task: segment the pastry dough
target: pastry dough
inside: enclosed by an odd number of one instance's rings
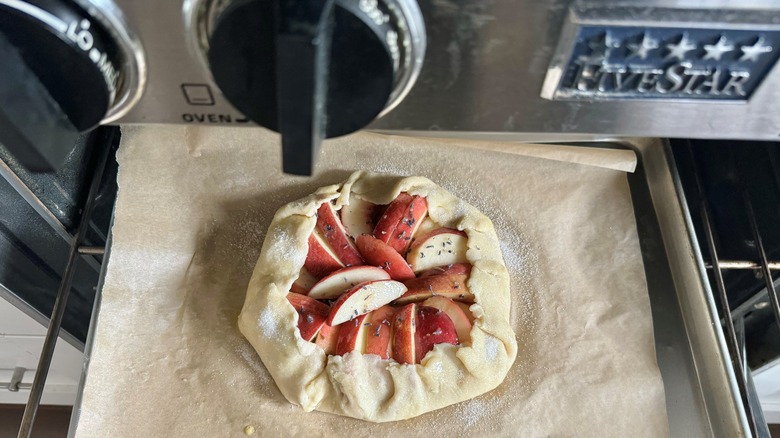
[[[341,184],[323,187],[308,197],[289,203],[277,211],[267,233],[259,259],[252,276],[238,324],[240,330],[256,350],[283,395],[292,403],[299,405],[306,411],[318,410],[376,422],[402,420],[466,400],[489,391],[501,384],[516,357],[517,345],[510,323],[510,292],[509,279],[492,222],[474,207],[458,199],[424,177],[402,177],[356,172]],[[301,338],[297,326],[298,314],[288,302],[286,296],[304,264],[308,249],[308,238],[315,226],[317,208],[324,202],[335,200],[336,208],[349,204],[352,193],[375,204],[388,204],[402,192],[427,197],[429,217],[441,226],[465,231],[468,237],[467,258],[473,267],[467,285],[476,298],[470,309],[475,318],[470,345],[439,344],[417,365],[408,365],[354,352],[341,356],[327,356],[320,347]]]

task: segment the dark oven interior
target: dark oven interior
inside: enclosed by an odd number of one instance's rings
[[[70,247],[74,240],[89,192],[89,186],[99,164],[100,151],[108,149],[115,151],[119,141],[119,127],[103,127],[79,137],[61,168],[53,173],[34,173],[27,170],[0,144],[0,201],[3,213],[0,217],[0,296],[20,306],[32,316],[45,324],[52,312],[59,285],[64,273]],[[71,291],[63,319],[61,336],[82,350],[87,334],[103,256],[99,254],[82,254],[77,260]],[[116,177],[117,167],[115,159],[110,159],[103,174],[83,243],[84,248],[105,248],[117,192]]]
[[[768,365],[780,358],[780,337],[775,313],[767,289],[775,286],[780,276],[780,229],[777,225],[780,215],[780,143],[764,142],[697,140],[672,140],[672,144],[675,158],[702,253],[704,257],[713,291],[718,289],[713,261],[719,265],[732,317],[739,328],[744,323],[744,343],[747,363],[753,371]],[[768,262],[772,280],[768,282],[762,264],[763,258]],[[707,242],[708,226],[712,231],[715,254]],[[705,224],[702,212],[704,208],[708,209],[709,225]]]

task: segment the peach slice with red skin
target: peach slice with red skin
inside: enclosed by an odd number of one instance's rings
[[[445,343],[457,345],[459,341],[454,323],[445,312],[433,307],[423,306],[419,306],[417,314],[415,337],[416,363],[422,361],[426,354],[433,349],[435,345]]]
[[[475,318],[473,314],[470,309],[470,308],[472,304],[468,303],[455,302],[455,303],[464,313],[468,317],[469,321],[473,327]]]
[[[462,231],[446,228],[440,228],[432,232],[417,239],[408,251],[406,258],[412,269],[416,273],[440,266],[444,266],[452,264],[467,263],[466,253],[468,249],[467,243],[468,241],[467,235]]]
[[[388,208],[388,212],[384,214],[374,231],[374,236],[386,243],[400,254],[405,254],[410,245],[413,237],[423,221],[427,213],[428,208],[426,199],[419,196],[414,196],[409,200],[403,199],[400,203],[401,207],[397,207],[396,201],[393,201]],[[400,208],[403,213],[396,219],[397,213]],[[393,218],[385,220],[383,218]]]
[[[323,277],[336,270],[343,268],[345,266],[330,247],[323,237],[316,230],[309,236],[308,243],[308,251],[304,266],[311,275],[318,279]]]
[[[464,232],[447,228],[432,229],[436,223],[426,218],[428,206],[426,198],[402,193],[381,212],[382,207],[356,197],[338,213],[331,202],[322,203],[318,209],[316,228],[309,238],[309,249],[305,263],[287,298],[299,314],[298,328],[303,338],[320,346],[326,354],[342,355],[354,351],[364,354],[375,354],[384,359],[392,358],[400,363],[417,364],[438,344],[468,342],[474,319],[466,304],[457,301],[474,301],[466,283],[472,267],[465,256],[467,249],[467,236]],[[330,306],[318,301],[339,298]],[[412,240],[422,226],[424,236]],[[401,256],[408,250],[407,259]]]
[[[364,234],[371,234],[375,228],[374,216],[379,207],[376,205],[360,198],[352,194],[349,199],[349,204],[343,206],[340,211],[340,215],[341,221],[348,234],[354,238]]]
[[[378,355],[383,359],[388,359],[391,354],[392,322],[394,314],[396,309],[390,306],[382,306],[368,314],[367,320],[370,325],[366,325],[367,329],[366,338],[365,354],[374,354]]]
[[[390,239],[393,232],[398,224],[404,217],[408,210],[409,205],[413,197],[407,193],[402,192],[386,207],[384,212],[379,218],[373,231],[373,236],[387,244]]]
[[[397,362],[405,364],[416,364],[416,329],[417,307],[416,303],[411,303],[397,309],[393,316],[393,333],[392,356]]]
[[[320,330],[329,314],[330,309],[327,305],[307,296],[295,293],[288,293],[287,298],[298,314],[298,327],[302,338],[307,341],[311,341],[317,334]]]
[[[469,275],[471,271],[471,264],[467,263],[456,263],[453,264],[431,268],[421,272],[417,277],[423,277],[435,275],[462,274]]]
[[[338,298],[342,293],[363,282],[379,280],[390,280],[390,275],[384,270],[377,267],[362,265],[364,266],[358,266],[343,268],[328,275],[312,286],[307,296],[317,299],[329,299]]]
[[[406,292],[407,288],[402,283],[391,280],[377,280],[358,284],[343,294],[332,306],[329,314],[327,318],[327,324],[333,326],[341,324],[374,310],[395,300]]]
[[[365,340],[367,332],[367,327],[364,323],[367,315],[363,314],[358,316],[351,320],[343,324],[339,325],[338,338],[336,344],[336,355],[343,355],[353,351],[357,351],[363,354],[365,347]]]
[[[326,323],[320,328],[315,341],[315,344],[323,348],[325,354],[332,355],[336,353],[338,339],[340,328],[342,326],[331,326]]]
[[[447,314],[447,315],[453,323],[457,334],[458,340],[462,343],[470,342],[470,334],[472,327],[472,323],[466,312],[458,305],[463,303],[457,303],[448,298],[441,296],[434,296],[425,300],[421,305],[435,308]]]
[[[346,266],[359,266],[364,264],[364,260],[348,235],[333,205],[329,202],[322,203],[317,212],[317,219],[316,226],[320,233],[328,243],[340,261]]]
[[[459,301],[474,302],[474,296],[469,290],[467,284],[467,275],[463,274],[449,274],[445,275],[435,275],[411,279],[404,282],[408,290],[406,293],[392,303],[393,305],[405,304],[424,300],[437,295]]]
[[[422,220],[416,232],[420,236],[424,236],[437,229],[442,228],[428,216]]]
[[[307,295],[313,286],[317,283],[317,279],[303,266],[300,271],[298,276],[291,286],[291,292]]]
[[[370,265],[379,267],[387,271],[391,278],[395,280],[401,281],[414,278],[414,273],[401,255],[385,243],[372,236],[362,235],[356,239],[357,246],[364,258]]]

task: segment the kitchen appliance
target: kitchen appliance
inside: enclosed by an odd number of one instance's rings
[[[280,131],[284,170],[305,175],[313,169],[320,139],[364,129],[413,135],[512,141],[582,142],[635,149],[640,155],[640,170],[630,177],[656,319],[659,362],[666,382],[669,406],[683,404],[690,409],[669,410],[671,432],[761,435],[764,427],[758,406],[749,402],[750,382],[744,373],[730,318],[724,318],[725,337],[697,237],[685,200],[687,196],[676,171],[677,150],[661,141],[623,140],[595,143],[608,138],[651,137],[772,140],[780,133],[777,103],[780,99],[780,71],[775,65],[780,52],[780,5],[767,0],[738,4],[721,0],[669,0],[453,1],[376,0],[288,1],[237,0],[135,1],[125,0],[0,0],[0,54],[12,61],[0,65],[0,142],[12,153],[2,173],[18,195],[15,206],[31,205],[50,229],[65,221],[50,211],[58,204],[46,200],[24,169],[51,170],[76,154],[91,162],[79,172],[96,176],[80,188],[82,209],[62,236],[68,247],[60,256],[71,265],[101,263],[90,251],[90,209],[100,190],[105,162],[118,133],[109,127],[84,136],[94,126],[150,123],[261,126]],[[57,334],[72,283],[72,269],[64,269],[50,333]],[[27,433],[44,380],[36,379],[23,428]],[[73,145],[98,138],[98,145],[81,155]],[[39,373],[45,377],[45,360],[53,344],[45,346]],[[708,253],[713,273],[718,268],[714,251]],[[756,259],[768,279],[771,265]],[[726,299],[719,315],[731,313]],[[89,302],[89,292],[73,293]]]

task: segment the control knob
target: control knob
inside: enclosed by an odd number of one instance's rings
[[[425,48],[425,37],[422,17],[415,0],[259,0],[227,1],[212,0],[195,7],[198,50],[202,53],[215,82],[227,100],[248,118],[260,125],[282,134],[283,171],[294,174],[310,175],[322,139],[340,136],[359,130],[397,105],[411,88],[420,71]]]
[[[140,47],[115,15],[109,7],[100,10],[101,16],[92,16],[75,1],[53,0],[0,0],[0,116],[0,142],[9,149],[22,164],[34,171],[55,170],[71,150],[77,136],[103,122],[118,118],[140,97],[143,74],[143,56]]]

